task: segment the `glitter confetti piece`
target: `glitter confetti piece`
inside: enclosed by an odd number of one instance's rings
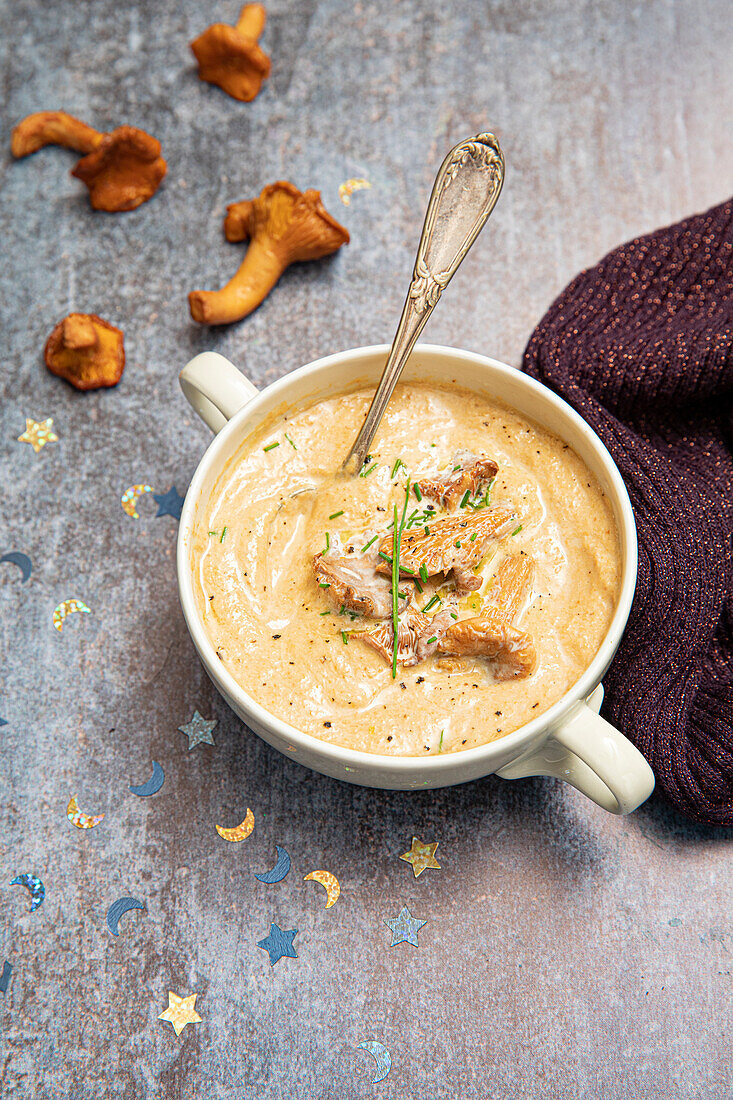
[[[146,909],[143,902],[133,897],[123,897],[112,903],[107,912],[106,919],[109,930],[115,936],[119,936],[119,921],[123,914],[132,909]]]
[[[145,797],[150,796],[158,792],[161,788],[165,779],[163,767],[157,761],[153,761],[153,771],[151,777],[146,783],[139,785],[130,785],[129,790],[134,794],[140,797]]]
[[[169,991],[169,1006],[159,1015],[157,1019],[171,1023],[178,1037],[187,1024],[201,1023],[201,1018],[194,1009],[197,994],[193,994],[186,997],[181,997]]]
[[[27,442],[32,446],[36,454],[48,443],[58,441],[58,436],[52,431],[53,423],[53,418],[48,418],[43,421],[38,422],[30,418],[26,418],[26,430],[17,438],[19,442]]]
[[[0,728],[5,726],[9,724],[8,721],[1,717],[0,718]]]
[[[390,929],[392,933],[392,940],[390,947],[406,942],[415,947],[419,947],[417,936],[418,931],[426,924],[426,920],[413,919],[407,906],[403,906],[398,917],[384,922]]]
[[[184,497],[180,496],[177,491],[175,485],[164,494],[157,494],[153,493],[153,498],[158,505],[158,509],[155,518],[168,515],[176,519],[180,519],[182,509],[184,502]]]
[[[205,743],[213,746],[215,743],[212,734],[213,730],[217,724],[216,720],[210,721],[204,719],[196,709],[192,718],[188,723],[177,729],[189,737],[189,751],[199,743]]]
[[[25,553],[12,551],[5,554],[0,558],[0,562],[13,564],[17,566],[21,571],[22,576],[21,583],[25,583],[29,578],[31,574],[32,566],[31,560]]]
[[[126,514],[135,519],[139,519],[139,515],[137,511],[137,503],[138,499],[142,494],[149,493],[154,493],[153,487],[147,484],[136,484],[126,489],[121,499],[121,505]]]
[[[367,179],[361,178],[350,178],[339,185],[338,191],[339,197],[343,204],[347,206],[351,204],[351,197],[354,192],[365,189],[371,189],[371,184]]]
[[[304,881],[312,880],[320,883],[325,889],[327,893],[327,902],[325,908],[328,908],[335,904],[340,895],[340,884],[334,875],[324,870],[317,870],[310,873],[304,877]]]
[[[62,632],[64,623],[66,617],[74,613],[91,613],[91,609],[82,601],[75,598],[66,600],[57,606],[53,613],[53,625],[57,631]]]
[[[275,866],[269,871],[254,876],[260,881],[267,884],[274,884],[282,880],[288,873],[291,867],[291,860],[289,855],[285,849],[278,845],[276,845],[277,858]]]
[[[104,819],[105,814],[97,815],[90,815],[80,811],[78,805],[76,798],[72,796],[67,807],[67,816],[70,822],[78,828],[83,829],[91,829]]]
[[[45,888],[43,883],[37,876],[30,874],[21,874],[12,879],[9,885],[21,885],[25,887],[30,891],[31,899],[30,912],[34,911],[43,903],[45,896]]]
[[[227,841],[232,842],[240,842],[249,837],[253,830],[255,822],[253,812],[248,807],[245,819],[238,826],[230,828],[226,828],[216,825],[216,829],[220,836]]]
[[[373,1084],[379,1083],[387,1076],[391,1068],[391,1057],[389,1052],[385,1046],[377,1041],[370,1040],[359,1043],[357,1049],[364,1049],[374,1058],[376,1065],[376,1074],[372,1080]]]
[[[271,923],[269,936],[258,942],[257,946],[267,951],[269,955],[271,967],[283,957],[298,958],[297,953],[294,948],[293,941],[298,929],[284,931],[276,923]]]
[[[413,837],[412,842],[411,849],[398,858],[411,864],[414,872],[414,877],[417,878],[425,869],[430,868],[440,869],[440,865],[435,858],[435,852],[438,846],[438,842],[426,844],[422,844],[417,837]]]
[[[3,966],[2,972],[0,975],[0,992],[6,995],[9,985],[13,968],[11,963],[6,960]]]

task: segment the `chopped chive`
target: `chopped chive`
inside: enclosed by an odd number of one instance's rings
[[[460,503],[460,508],[464,508],[468,502],[470,497],[470,489],[467,489]]]
[[[278,447],[279,447],[280,443],[276,441],[264,447],[263,450],[264,452],[268,452]]]
[[[342,629],[341,633],[342,641],[344,645],[348,645],[348,635],[346,631]]]
[[[454,544],[456,548],[461,548],[462,544],[460,540],[456,540]]]
[[[429,577],[425,563],[420,564],[419,572],[420,576],[424,583],[427,583]]]
[[[375,534],[370,541],[362,548],[361,552],[363,553],[372,546],[379,536]]]
[[[219,542],[222,543],[228,531],[228,527],[226,526],[225,526],[221,534]]]
[[[401,458],[398,458],[395,463],[392,469],[391,476],[392,480],[394,478],[401,467],[406,468]]]
[[[472,542],[476,541],[477,536],[477,532],[475,531],[474,531],[471,536],[470,541]]]
[[[425,526],[424,528],[424,532],[426,536],[429,536],[430,535],[430,531],[429,527]]]
[[[433,642],[437,641],[437,636],[433,636],[427,640],[427,644],[431,644]]]
[[[218,536],[220,532],[216,531],[211,531],[211,530],[208,532],[209,536]]]
[[[331,614],[331,610],[327,610],[320,613],[321,618],[322,617],[327,616]]]
[[[458,619],[458,615],[453,612],[451,612],[451,618],[455,621],[459,620]]]
[[[365,479],[372,471],[378,467],[378,463],[374,462],[368,469],[362,470],[359,476]]]
[[[325,551],[327,552],[330,548],[330,537],[329,532],[326,532],[325,535],[326,542]]]
[[[329,520],[331,520],[339,517],[344,514],[344,510],[342,509],[328,516]]]
[[[392,557],[386,554],[380,550],[378,553],[379,557],[389,564],[392,564],[393,560]]]
[[[431,599],[428,602],[422,609],[423,613],[427,612],[429,610],[437,603],[441,602],[441,598],[436,594],[435,593]]]
[[[396,503],[394,507],[393,521],[395,529],[393,544],[392,573],[392,601],[393,605],[392,612],[393,638],[392,671],[392,678],[396,679],[397,664],[398,634],[399,621],[398,600],[399,558],[399,541],[400,533],[397,529],[398,516]]]
[[[419,580],[415,576],[414,583],[415,585],[418,590],[418,592],[422,594],[424,590]]]
[[[459,471],[462,468],[460,464],[453,466],[453,472]]]
[[[422,501],[422,492],[418,483],[413,484],[413,491],[414,489],[415,496],[419,502]]]
[[[319,582],[319,586],[323,589],[326,589],[331,587],[330,583],[323,582]]]
[[[345,606],[342,602],[342,604],[339,610],[339,614],[343,614],[345,610]]]
[[[523,525],[520,524],[512,533],[512,536],[516,536],[523,529]]]
[[[287,433],[283,433],[285,434],[285,438],[296,451],[298,449],[296,445],[289,435]]]
[[[411,569],[402,565],[401,568],[401,572],[405,573],[411,576],[415,576],[414,570]]]
[[[440,738],[439,743],[439,747],[438,751],[442,753],[442,747],[444,732],[444,730],[441,730]]]
[[[398,592],[399,599],[403,599],[407,598],[408,593],[404,592]]]

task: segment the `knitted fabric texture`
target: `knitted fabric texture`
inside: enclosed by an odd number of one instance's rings
[[[524,355],[524,370],[564,397],[596,430],[618,465],[630,494],[639,534],[639,576],[628,628],[605,680],[604,715],[636,744],[654,769],[657,785],[680,812],[701,823],[733,825],[733,356],[733,199],[707,212],[625,244],[576,277],[549,310],[533,334]]]

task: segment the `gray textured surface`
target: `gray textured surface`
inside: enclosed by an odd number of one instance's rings
[[[196,79],[186,43],[213,18],[235,18],[235,1],[203,11],[195,2],[55,4],[5,0],[0,9],[3,362],[2,375],[2,549],[30,553],[35,570],[25,586],[13,566],[0,566],[3,670],[0,885],[20,870],[41,874],[48,897],[33,915],[23,888],[1,886],[0,953],[15,969],[1,1004],[0,1092],[7,1097],[207,1098],[532,1097],[718,1098],[731,1095],[731,836],[686,825],[655,801],[627,820],[615,820],[552,781],[483,782],[431,794],[373,793],[320,778],[283,759],[241,728],[203,676],[178,609],[174,571],[175,524],[143,500],[137,524],[122,513],[119,496],[134,481],[184,489],[208,438],[177,392],[176,370],[199,349],[218,348],[262,384],[321,354],[388,338],[396,321],[431,177],[450,143],[488,124],[500,133],[508,163],[507,185],[490,227],[446,295],[427,336],[517,362],[534,322],[572,274],[620,240],[727,197],[733,177],[733,35],[727,2],[524,2],[271,2],[264,45],[273,57],[273,75],[257,102],[240,105]],[[326,205],[350,227],[354,241],[334,259],[290,272],[256,316],[224,331],[199,330],[189,322],[184,294],[225,281],[240,256],[220,233],[224,206],[279,176],[322,189]],[[131,215],[94,215],[67,152],[49,149],[18,165],[7,155],[10,126],[30,110],[63,106],[102,128],[127,120],[161,138],[170,173],[158,197]],[[53,323],[69,309],[94,310],[125,329],[128,367],[118,390],[80,396],[44,371],[39,352]],[[202,1023],[176,1036],[158,1017],[170,991],[197,994]],[[414,834],[439,841],[443,868],[415,879],[398,857]],[[298,930],[299,958],[271,965],[257,945],[273,921]],[[418,947],[389,948],[385,920],[405,904],[426,922]],[[15,441],[27,416],[53,417],[61,441],[38,454]],[[178,727],[195,709],[218,720],[215,746],[188,751]],[[391,1049],[394,1067],[382,1085],[370,1085],[370,1057],[353,1046],[374,1037]],[[123,893],[144,898],[148,911],[124,916],[118,940],[105,929],[105,909]],[[94,614],[70,620],[61,637],[50,627],[54,605],[70,595],[86,600]],[[273,864],[276,842],[291,852],[294,869],[280,885],[264,887],[252,874]],[[342,899],[326,912],[321,889],[301,876],[325,866],[341,880]],[[248,842],[227,846],[213,828],[239,822],[249,805],[258,822]],[[64,817],[69,796],[106,819],[91,832],[76,831]],[[156,797],[138,800],[126,786],[147,779],[153,758],[163,763],[167,781]],[[364,175],[374,184],[344,209],[336,196],[340,180]]]

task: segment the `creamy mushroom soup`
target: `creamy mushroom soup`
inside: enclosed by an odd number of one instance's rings
[[[191,548],[198,611],[217,656],[244,690],[271,713],[307,733],[345,747],[376,753],[408,756],[454,752],[496,740],[542,714],[574,684],[593,658],[610,624],[619,590],[620,552],[611,508],[596,479],[567,444],[513,411],[468,392],[410,384],[397,387],[361,475],[345,479],[335,474],[365,415],[373,391],[365,390],[327,400],[272,423],[246,441],[220,474],[209,499],[200,505]]]

